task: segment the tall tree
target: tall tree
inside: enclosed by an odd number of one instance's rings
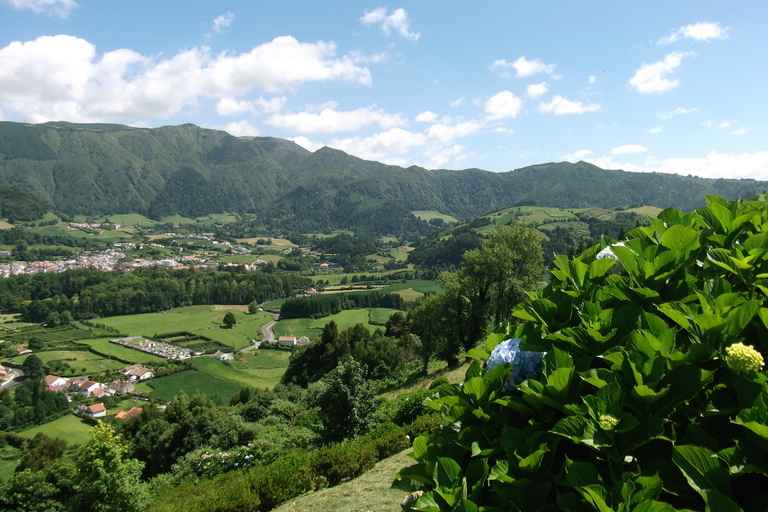
[[[145,484],[140,479],[143,463],[135,459],[125,458],[127,449],[120,436],[116,434],[112,427],[104,423],[100,422],[90,430],[91,440],[83,446],[78,454],[77,471],[77,509],[85,511],[114,511],[137,512],[143,510],[149,503],[149,495]]]

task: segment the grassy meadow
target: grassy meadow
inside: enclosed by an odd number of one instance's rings
[[[213,339],[223,345],[222,349],[230,347],[237,350],[250,346],[250,340],[261,337],[261,326],[273,319],[271,316],[261,312],[251,315],[247,313],[247,306],[205,305],[178,308],[165,312],[103,318],[101,322],[130,336],[143,335],[152,337],[173,332],[186,331]],[[227,312],[232,312],[238,323],[231,329],[222,328],[222,319]]]
[[[372,332],[378,329],[383,329],[383,324],[398,310],[386,308],[370,308],[366,309],[354,309],[341,311],[340,313],[316,319],[303,318],[280,320],[273,326],[273,330],[277,336],[294,336],[298,337],[305,336],[312,339],[320,335],[324,326],[332,321],[336,322],[339,331],[345,330],[359,323],[362,324]]]

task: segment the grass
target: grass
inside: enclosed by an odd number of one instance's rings
[[[458,219],[446,214],[441,213],[436,211],[412,211],[411,213],[415,216],[422,220],[427,221],[437,218],[442,220],[447,223],[452,222],[458,222]]]
[[[82,374],[99,373],[109,369],[115,370],[123,367],[126,365],[118,361],[112,360],[87,351],[78,351],[57,350],[53,351],[41,351],[35,353],[46,366],[53,361],[64,361],[72,368],[76,370],[75,374]],[[13,358],[17,362],[23,362],[24,356],[19,358]]]
[[[344,310],[337,314],[317,319],[304,318],[279,320],[273,329],[277,336],[294,336],[298,337],[305,336],[311,340],[320,335],[324,326],[333,320],[336,324],[339,331],[347,330],[358,323],[362,324],[372,332],[383,327],[369,323],[371,317],[376,322],[385,323],[396,310],[385,308],[369,308],[367,309],[358,309]]]
[[[42,432],[52,438],[60,438],[66,441],[70,446],[75,445],[81,445],[89,442],[89,430],[92,427],[73,414],[67,414],[66,416],[47,423],[30,428],[20,432],[19,434],[30,439],[34,437],[38,432]]]
[[[147,226],[153,225],[157,222],[151,220],[143,215],[137,214],[117,214],[109,216],[109,221],[123,226],[136,225],[141,224]]]
[[[80,340],[76,343],[87,345],[101,353],[134,363],[147,364],[156,363],[164,360],[163,358],[147,353],[114,344],[109,342],[109,338],[101,338],[97,339]]]
[[[378,324],[382,324],[386,323],[393,314],[400,311],[396,309],[384,308],[372,308],[370,311],[370,321],[374,322]]]
[[[311,491],[295,498],[274,509],[274,512],[398,512],[402,511],[400,505],[407,493],[390,487],[395,475],[405,467],[413,465],[414,461],[408,455],[411,450],[407,450],[377,463],[373,469],[354,479],[334,487],[328,488],[315,492]]]
[[[214,378],[227,382],[240,388],[244,387],[257,388],[272,388],[279,382],[287,367],[290,355],[289,351],[269,350],[259,350],[239,355],[236,360],[225,363],[210,357],[197,357],[192,362],[199,371]]]
[[[223,399],[224,403],[228,403],[230,398],[243,387],[229,380],[224,380],[210,375],[201,371],[189,370],[162,377],[147,380],[142,386],[137,386],[137,391],[145,391],[145,386],[149,388],[148,396],[171,402],[180,390],[184,390],[187,395],[192,397],[198,389],[208,397],[217,395]]]
[[[300,318],[296,319],[279,320],[272,328],[276,336],[291,336],[300,337],[305,336],[311,340],[320,335],[322,331],[318,328],[311,328],[310,324],[311,320],[308,318]]]
[[[18,466],[18,459],[21,455],[21,451],[18,451],[18,457],[11,459],[0,459],[0,482],[6,482],[13,478],[15,471],[16,466]]]
[[[264,313],[253,315],[248,315],[246,306],[207,305],[176,308],[166,312],[103,318],[101,322],[131,336],[138,335],[144,335],[152,337],[157,334],[185,331],[211,338],[225,346],[237,349],[245,348],[251,344],[250,340],[260,337],[260,329],[263,324],[269,322],[272,318]],[[235,316],[237,323],[232,329],[221,329],[223,317],[230,310]]]

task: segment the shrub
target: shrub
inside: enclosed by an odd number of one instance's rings
[[[310,464],[311,474],[324,477],[331,486],[336,485],[343,480],[355,477],[372,468],[376,462],[376,449],[372,441],[366,437],[353,441],[329,445],[319,448],[312,453]]]
[[[550,284],[528,302],[518,305],[513,314],[524,323],[490,336],[482,350],[474,349],[468,355],[485,361],[503,338],[522,338],[521,350],[547,352],[540,375],[522,380],[508,393],[504,389],[511,365],[502,363],[488,370],[473,362],[462,385],[444,386],[428,405],[440,411],[446,423],[431,435],[419,437],[413,445],[417,466],[400,471],[400,486],[420,481],[429,491],[416,502],[414,510],[459,510],[672,511],[677,510],[764,511],[768,498],[768,377],[761,364],[768,347],[768,204],[728,201],[710,196],[708,206],[687,214],[668,208],[648,225],[631,230],[628,241],[617,243],[608,237],[576,258],[556,257]]]

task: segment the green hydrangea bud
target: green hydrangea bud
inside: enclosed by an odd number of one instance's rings
[[[605,415],[600,415],[599,420],[600,427],[604,430],[609,431],[616,427],[619,423],[619,419],[611,415],[603,414]]]
[[[760,370],[764,365],[764,361],[762,355],[752,346],[748,346],[738,342],[726,348],[726,356],[725,361],[730,369],[737,373],[748,373]]]

